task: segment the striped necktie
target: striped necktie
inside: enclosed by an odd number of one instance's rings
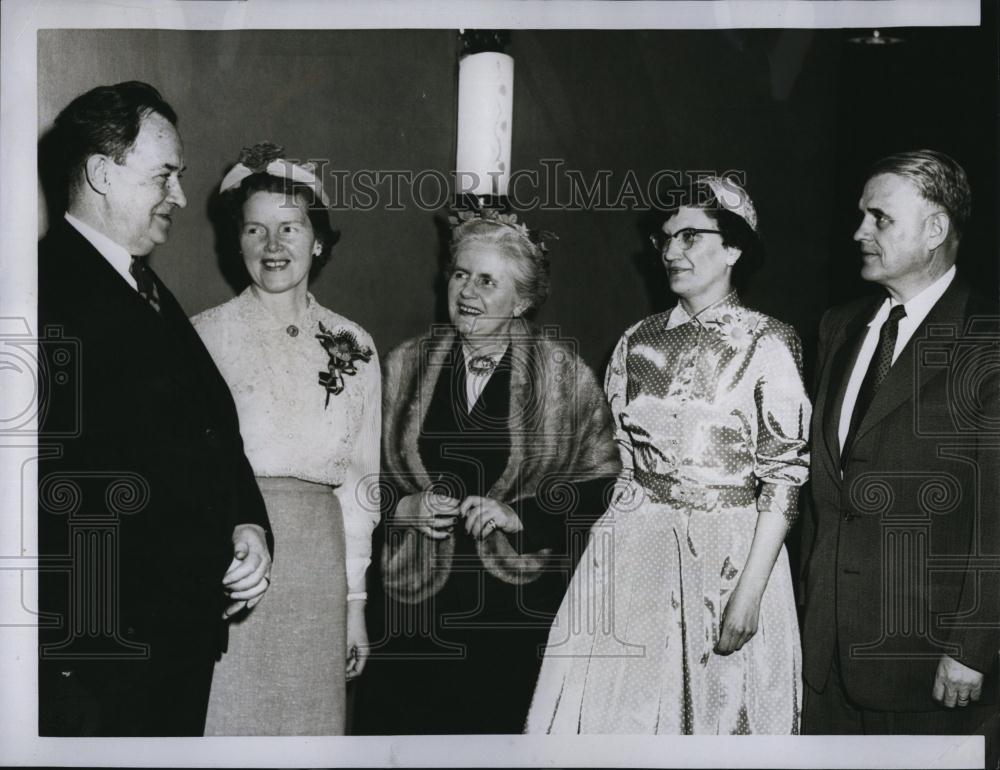
[[[898,325],[901,319],[906,316],[905,306],[901,304],[892,307],[887,320],[882,324],[876,349],[858,393],[851,417],[850,425],[841,456],[841,466],[843,467],[851,449],[858,427],[869,408],[878,390],[890,371],[898,334]]]
[[[146,263],[145,258],[141,256],[133,256],[129,269],[130,273],[136,281],[138,293],[157,313],[161,315],[161,307],[153,273]]]

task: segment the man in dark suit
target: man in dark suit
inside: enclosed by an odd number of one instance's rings
[[[986,734],[989,753],[996,728],[997,660],[1000,643],[1000,516],[998,512],[1000,381],[993,351],[998,340],[996,305],[976,297],[955,269],[960,236],[970,214],[971,195],[963,168],[943,153],[925,150],[886,157],[874,166],[859,203],[863,219],[854,236],[862,251],[862,278],[879,284],[885,292],[828,311],[821,321],[815,407],[812,428],[811,513],[804,528],[805,612],[803,627],[804,689],[803,732],[827,734]]]
[[[175,213],[187,204],[179,179],[185,167],[175,113],[151,85],[131,82],[95,88],[74,100],[56,119],[55,130],[67,174],[68,209],[39,245],[39,326],[45,339],[75,345],[79,377],[70,388],[56,380],[43,388],[39,436],[48,450],[39,467],[40,608],[39,727],[41,735],[202,735],[213,666],[226,641],[225,618],[257,603],[268,588],[272,546],[266,509],[243,451],[234,404],[225,383],[173,295],[145,263],[145,256],[167,239]]]

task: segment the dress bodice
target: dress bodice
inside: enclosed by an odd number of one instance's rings
[[[252,285],[236,297],[191,319],[231,390],[237,408],[245,452],[257,477],[291,477],[335,487],[343,513],[347,545],[348,581],[352,591],[363,590],[365,569],[370,560],[372,531],[380,516],[378,487],[381,387],[378,358],[371,338],[360,326],[322,306],[309,293],[306,311],[299,324],[290,325],[278,319],[259,299]],[[354,348],[368,355],[353,362],[354,374],[342,374],[343,390],[331,394],[321,381],[321,373],[329,373],[331,357],[318,337],[324,330],[332,335],[344,333]]]
[[[272,314],[250,287],[232,300],[195,316],[192,321],[231,389],[239,413],[241,434],[247,456],[257,476],[290,476],[309,481],[334,485],[342,483],[354,456],[357,441],[363,430],[370,395],[380,375],[371,337],[355,323],[321,306],[310,294],[304,320],[292,327]],[[327,399],[324,387],[319,384],[319,374],[327,369],[329,357],[317,337],[321,325],[330,332],[347,331],[354,335],[359,347],[372,350],[371,361],[356,361],[357,375],[344,377],[344,391]]]
[[[608,392],[626,464],[654,499],[680,498],[689,503],[695,495],[709,504],[720,497],[730,504],[746,504],[755,498],[758,483],[778,486],[786,500],[807,478],[809,457],[806,442],[810,411],[801,376],[801,352],[797,335],[791,327],[742,306],[734,294],[679,324],[671,312],[652,316],[627,331],[613,357],[608,376]],[[770,498],[780,490],[771,486],[761,491]]]

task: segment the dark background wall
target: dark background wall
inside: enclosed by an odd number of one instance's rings
[[[631,171],[642,187],[656,171],[742,171],[757,206],[769,259],[744,295],[750,304],[797,326],[809,352],[821,310],[867,289],[855,278],[860,265],[850,236],[857,224],[856,204],[869,162],[891,151],[929,145],[951,153],[969,169],[975,193],[975,221],[963,244],[962,267],[982,285],[996,288],[996,15],[987,7],[984,28],[898,30],[904,44],[876,47],[846,43],[851,33],[839,30],[675,31],[514,31],[509,51],[515,59],[513,168],[543,170],[543,158],[591,177],[608,170],[613,199]],[[455,30],[271,31],[44,30],[38,34],[39,136],[73,97],[98,84],[137,78],[154,84],[177,110],[186,152],[188,209],[176,219],[170,242],[157,250],[152,263],[191,314],[229,299],[240,284],[222,270],[208,213],[211,194],[242,146],[267,138],[285,146],[291,157],[329,160],[329,168],[450,172],[454,161],[458,42]],[[645,235],[660,223],[640,206],[616,211],[561,208],[523,212],[530,225],[555,231],[560,239],[553,247],[553,292],[538,321],[558,324],[599,371],[616,339],[629,324],[672,303]],[[348,207],[333,216],[342,236],[331,262],[312,285],[319,301],[367,327],[383,353],[435,320],[440,311],[436,291],[444,212],[416,207],[404,189],[399,209]]]

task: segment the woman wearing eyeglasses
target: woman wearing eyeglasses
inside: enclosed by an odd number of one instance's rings
[[[526,727],[527,732],[649,734],[793,734],[799,732],[801,652],[791,577],[783,541],[798,512],[798,493],[808,474],[807,433],[811,409],[802,381],[800,342],[793,328],[743,305],[733,286],[762,260],[756,213],[747,192],[730,179],[710,178],[697,185],[690,204],[671,211],[655,241],[678,304],[627,329],[613,353],[605,382],[623,462],[622,493],[594,529],[553,627]]]

